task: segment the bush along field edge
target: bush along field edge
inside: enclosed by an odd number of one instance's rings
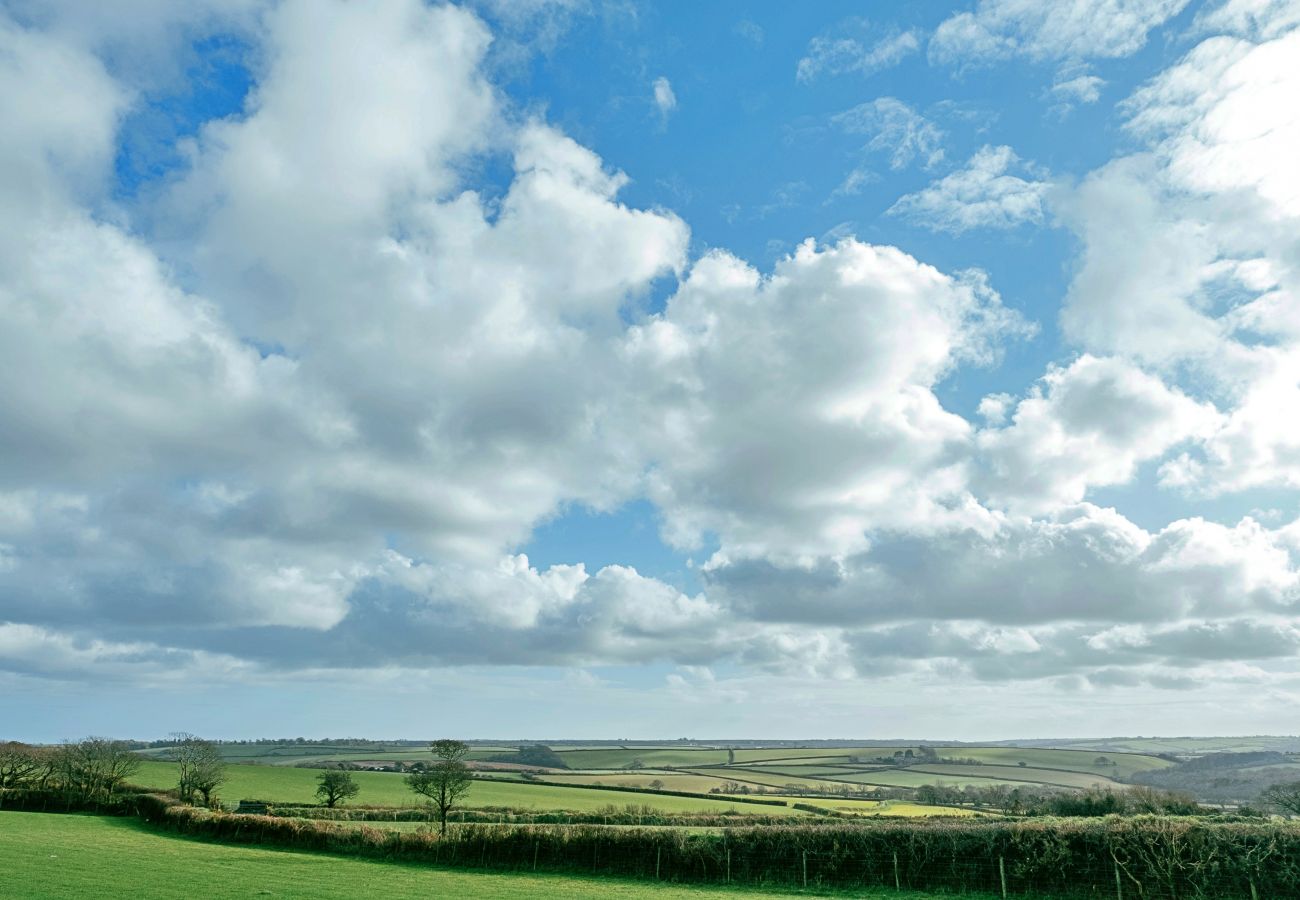
[[[1095,896],[1158,898],[1209,897],[1241,900],[1300,895],[1300,830],[1286,823],[1218,821],[1187,817],[1147,816],[1083,819],[891,821],[729,828],[704,834],[677,829],[616,829],[579,825],[556,828],[514,825],[403,832],[317,820],[209,811],[160,794],[123,793],[81,804],[49,791],[2,791],[0,807],[8,810],[85,811],[136,816],[152,827],[177,834],[223,842],[264,845],[460,868],[581,873],[666,881],[833,888],[868,887],[1060,897]]]

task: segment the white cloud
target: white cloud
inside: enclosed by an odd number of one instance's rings
[[[1300,9],[1290,0],[1227,0],[1216,6],[1210,6],[1198,12],[1194,26],[1203,33],[1231,33],[1258,38],[1273,38],[1300,24]]]
[[[1300,526],[1182,520],[1152,531],[1078,500],[1160,461],[1165,484],[1204,493],[1300,482],[1296,425],[1276,411],[1298,405],[1294,170],[1287,167],[1296,48],[1261,8],[1231,5],[1248,40],[1209,40],[1125,106],[1145,151],[1097,170],[1052,210],[1078,230],[1085,247],[1062,324],[1089,353],[1048,373],[1025,397],[985,397],[980,430],[939,401],[943,380],[1029,330],[976,272],[946,274],[897,249],[846,238],[829,247],[806,243],[765,273],[720,250],[690,264],[688,227],[669,211],[633,209],[619,199],[628,178],[553,126],[512,109],[485,74],[488,30],[464,10],[404,0],[368,5],[298,0],[267,9],[133,5],[120,30],[101,17],[82,29],[61,3],[29,28],[0,15],[0,112],[13,136],[0,150],[0,546],[0,668],[40,677],[133,677],[366,666],[676,664],[679,689],[749,697],[710,668],[722,662],[819,682],[891,668],[930,680],[1080,677],[1088,684],[1191,684],[1207,660],[1242,660],[1233,677],[1263,681],[1295,643]],[[194,33],[233,20],[255,46],[257,82],[243,111],[201,128],[146,223],[105,203],[122,115]],[[533,565],[516,551],[539,522],[582,503],[604,510],[648,496],[675,545],[715,547],[690,593],[627,566]],[[1005,147],[992,147],[906,202],[955,229],[1040,220],[1046,186]],[[943,131],[899,100],[881,97],[834,119],[898,167],[941,162]],[[1046,13],[1040,27],[985,24],[1013,52],[1057,60],[1122,52],[1150,10],[1082,50],[1093,26]],[[472,189],[483,153],[511,167],[505,194],[488,198]],[[105,33],[116,61],[159,37],[167,63],[105,67]],[[642,315],[637,304],[661,277],[680,278],[662,313]],[[1177,385],[1201,365],[1223,414]],[[827,43],[821,71],[869,65]],[[530,4],[526,18],[572,7]],[[1067,89],[1082,103],[1095,82]]]
[[[1084,503],[1038,519],[994,515],[983,529],[956,527],[916,536],[898,532],[881,534],[869,549],[838,561],[818,560],[777,564],[755,559],[718,560],[706,570],[708,597],[757,621],[835,628],[856,629],[913,621],[972,622],[998,626],[1057,627],[1080,622],[1102,627],[1131,622],[1167,628],[1189,620],[1217,621],[1253,615],[1293,616],[1300,600],[1300,568],[1292,555],[1285,529],[1271,531],[1248,518],[1231,527],[1194,519],[1179,520],[1154,533],[1143,530],[1116,512]]]
[[[660,76],[655,79],[652,86],[654,103],[662,122],[665,122],[677,106],[677,99],[670,82],[666,77]]]
[[[898,99],[890,97],[882,97],[832,116],[832,123],[847,133],[871,135],[865,149],[889,153],[892,168],[901,169],[919,157],[924,167],[931,167],[944,158],[942,143],[945,134],[938,126]]]
[[[1099,101],[1101,88],[1106,84],[1105,80],[1096,75],[1088,74],[1082,74],[1065,79],[1059,79],[1053,83],[1050,89],[1051,95],[1063,104],[1091,104]]]
[[[1188,489],[1201,494],[1215,495],[1261,487],[1300,488],[1300,431],[1293,418],[1281,411],[1300,409],[1300,350],[1293,349],[1286,352],[1267,354],[1220,428],[1206,438],[1195,451],[1189,451],[1161,466],[1161,480],[1165,485]]]
[[[1279,33],[1260,24],[1258,42],[1223,36],[1206,39],[1124,102],[1131,132],[1148,143],[1147,151],[1111,162],[1088,177],[1073,195],[1062,197],[1059,212],[1083,236],[1084,254],[1061,317],[1067,335],[1091,350],[1121,354],[1172,373],[1190,369],[1216,393],[1225,412],[1220,429],[1160,469],[1163,483],[1207,495],[1255,487],[1296,485],[1300,427],[1275,411],[1296,402],[1300,383],[1300,317],[1294,313],[1300,293],[1300,183],[1291,160],[1300,141],[1300,115],[1289,100],[1300,88],[1300,31]]]
[[[954,14],[939,25],[929,43],[930,60],[945,64],[976,65],[1020,55],[1034,60],[1067,61],[1128,56],[1144,46],[1149,32],[1179,13],[1189,0],[1060,0],[1046,4],[1035,0],[979,0],[974,11]]]
[[[751,43],[756,48],[760,47],[764,44],[765,38],[765,31],[760,24],[748,19],[744,19],[736,23],[733,29],[734,33]]]
[[[827,199],[827,203],[843,197],[852,197],[861,194],[867,185],[879,181],[879,176],[871,170],[864,167],[856,167],[848,173]]]
[[[1051,369],[1029,396],[1017,403],[1008,426],[981,431],[977,438],[986,471],[982,492],[995,503],[1023,513],[1039,514],[1082,500],[1090,487],[1124,483],[1133,479],[1138,463],[1161,457],[1180,442],[1214,433],[1220,418],[1214,407],[1197,402],[1124,361],[1084,355],[1068,367]]]
[[[691,547],[706,531],[720,536],[723,553],[790,558],[805,554],[844,554],[864,545],[868,528],[927,528],[933,521],[966,518],[962,456],[971,431],[965,420],[943,409],[932,391],[936,382],[960,362],[984,359],[992,345],[1025,328],[976,275],[953,279],[899,251],[847,239],[823,250],[806,241],[767,278],[733,257],[716,252],[698,262],[662,315],[630,332],[626,353],[649,387],[636,412],[644,431],[641,441],[652,459],[649,494],[663,511],[670,540]]]
[[[889,33],[868,45],[853,37],[815,37],[809,43],[806,55],[799,60],[796,70],[796,79],[803,83],[811,82],[822,74],[837,75],[849,73],[868,75],[896,65],[919,48],[920,42],[916,30]]]
[[[887,212],[902,216],[919,225],[935,230],[958,234],[974,228],[1012,228],[1023,223],[1041,223],[1043,219],[1043,201],[1049,187],[1047,181],[1029,180],[1007,173],[1014,166],[1034,172],[1033,167],[1020,166],[1019,157],[1007,146],[985,146],[975,153],[964,167],[931,184],[919,192],[902,196]]]

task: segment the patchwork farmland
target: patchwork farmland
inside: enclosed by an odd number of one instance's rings
[[[972,815],[981,791],[1125,792],[1132,776],[1173,766],[1171,760],[1148,754],[1075,749],[886,743],[845,746],[774,746],[691,743],[561,744],[546,745],[474,744],[466,757],[476,777],[466,805],[472,809],[586,813],[634,804],[667,816],[723,814],[806,817],[816,808],[842,815]],[[249,797],[287,806],[312,804],[320,769],[348,768],[361,790],[356,802],[367,806],[414,807],[421,798],[409,791],[402,775],[429,758],[427,746],[412,743],[264,742],[221,746],[229,777],[220,794],[229,803]],[[176,782],[175,764],[163,760],[166,750],[151,749],[136,780],[149,788],[168,788]]]

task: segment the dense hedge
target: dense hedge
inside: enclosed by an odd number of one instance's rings
[[[88,812],[105,815],[132,815],[137,811],[136,794],[111,795],[103,798],[83,798],[70,791],[20,789],[0,789],[0,810],[38,812]]]
[[[1010,894],[1065,897],[1238,898],[1300,896],[1300,829],[1286,824],[1227,824],[1187,818],[1145,817],[1077,820],[897,822],[748,828],[701,834],[672,829],[618,830],[594,827],[535,828],[516,826],[453,829],[443,838],[432,832],[399,832],[306,820],[210,813],[160,797],[140,798],[139,809],[146,820],[178,832],[227,841],[261,843],[455,866],[570,871],[670,880],[850,887],[881,886],[937,890],[998,892],[1004,883]]]
[[[737,813],[681,812],[667,813],[649,806],[627,805],[619,807],[612,805],[593,811],[536,810],[507,807],[488,807],[452,810],[448,816],[449,823],[533,825],[583,825],[729,827],[787,825],[790,821],[789,816]],[[300,818],[336,822],[428,822],[431,815],[426,808],[398,807],[350,807],[346,808],[271,806],[267,814],[277,818]]]

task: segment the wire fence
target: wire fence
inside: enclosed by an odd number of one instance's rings
[[[1264,898],[1300,897],[1300,829],[1284,824],[1212,823],[1194,819],[1156,816],[1041,820],[1031,822],[859,823],[836,826],[776,826],[697,832],[686,829],[618,829],[593,826],[548,827],[513,825],[453,827],[445,835],[430,829],[407,831],[308,820],[220,814],[183,807],[160,808],[158,818],[167,827],[220,840],[273,844],[462,868],[566,872],[663,881],[844,889],[890,889],[1012,897],[1101,898],[1260,900]]]
[[[435,845],[432,864],[443,867],[531,872],[553,872],[668,882],[742,885],[842,891],[853,889],[999,897],[1030,897],[1057,900],[1112,897],[1116,900],[1222,900],[1300,897],[1300,882],[1280,868],[1252,875],[1224,868],[1194,873],[1170,866],[1162,873],[1140,872],[1118,859],[1071,862],[1054,870],[1042,860],[1027,861],[997,857],[935,854],[920,858],[895,851],[859,854],[812,850],[760,854],[723,843],[716,855],[693,854],[686,860],[664,845],[637,847],[593,841],[582,850],[590,856],[584,860],[573,848],[540,839],[533,841],[530,855],[491,839],[462,839]]]
[[[268,845],[455,868],[583,874],[666,882],[768,886],[802,889],[861,890],[1080,900],[1085,897],[1124,900],[1266,900],[1300,897],[1300,827],[1290,823],[1217,822],[1187,817],[1151,816],[1009,821],[882,822],[713,829],[461,824],[441,834],[435,829],[399,830],[368,822],[346,823],[217,812],[191,807],[163,795],[141,794],[114,797],[111,811],[136,816],[155,827],[221,842]],[[47,807],[36,793],[4,792],[5,809]]]

